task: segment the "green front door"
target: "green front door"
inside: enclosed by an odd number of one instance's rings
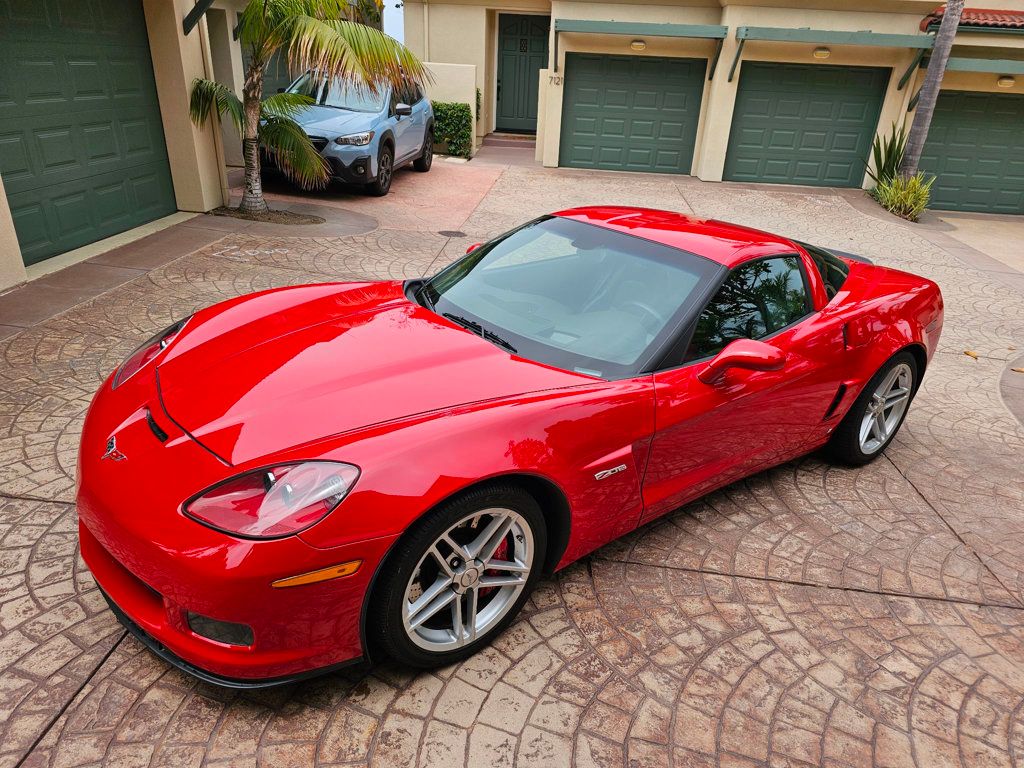
[[[147,222],[176,210],[150,57],[146,28],[140,0],[38,0],[0,3],[0,169],[25,264],[30,264]]]
[[[889,68],[879,68],[743,62],[724,169],[726,180],[843,187],[860,187],[862,183],[890,72]]]
[[[501,131],[536,132],[539,89],[539,70],[547,66],[550,18],[546,16],[534,16],[499,14],[499,22],[496,128]]]
[[[663,58],[588,54],[568,54],[566,60],[559,165],[572,167],[687,174],[691,168],[707,63],[704,59]]]
[[[937,209],[1016,214],[1024,214],[1024,95],[952,91],[942,91],[938,99],[919,166],[921,170],[937,176],[932,186],[930,207]]]

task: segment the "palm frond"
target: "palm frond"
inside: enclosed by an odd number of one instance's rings
[[[270,116],[291,118],[293,119],[307,107],[315,103],[314,99],[307,94],[286,92],[273,94],[264,99],[261,103],[261,112],[264,117]]]
[[[326,162],[317,151],[301,126],[289,117],[274,115],[266,115],[259,128],[259,140],[264,149],[274,155],[277,166],[291,179],[304,188],[323,188],[329,180],[329,170]]]
[[[210,80],[197,78],[193,81],[190,99],[189,113],[192,121],[196,124],[202,126],[215,117],[219,119],[226,117],[240,134],[242,130],[243,118],[243,108],[242,103],[234,93],[224,85]]]
[[[429,78],[429,73],[415,55],[401,43],[378,30],[356,22],[334,19],[322,19],[303,15],[292,20],[287,47],[290,67],[297,71],[311,69],[331,78],[339,77],[360,80],[373,90],[386,82],[397,86],[409,79],[422,81]]]

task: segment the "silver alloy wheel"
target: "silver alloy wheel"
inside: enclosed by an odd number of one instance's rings
[[[888,440],[899,425],[909,403],[913,382],[913,373],[909,365],[901,362],[887,374],[873,392],[862,421],[859,434],[860,450],[867,455],[877,452]]]
[[[386,150],[381,153],[378,164],[378,178],[381,188],[385,189],[389,189],[392,171],[392,159],[390,153]]]
[[[413,643],[427,651],[442,652],[459,648],[481,636],[509,613],[526,584],[532,568],[535,549],[532,532],[524,517],[513,510],[502,508],[486,508],[463,517],[437,538],[417,564],[406,588],[402,609],[403,626]]]

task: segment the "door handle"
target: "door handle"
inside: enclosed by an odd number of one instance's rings
[[[497,85],[496,100],[500,101],[501,97],[501,83],[500,78],[497,82]]]

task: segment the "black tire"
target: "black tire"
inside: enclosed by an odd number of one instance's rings
[[[834,432],[824,450],[825,455],[834,462],[851,466],[860,466],[869,463],[882,454],[902,426],[920,381],[920,373],[917,360],[911,352],[904,350],[891,357],[874,375],[868,382],[859,396]],[[875,392],[893,370],[902,365],[908,366],[911,379],[906,405],[885,438],[876,446],[872,445],[870,450],[865,450],[861,438],[861,429],[869,410],[873,405]]]
[[[514,484],[498,482],[473,489],[445,503],[416,522],[402,537],[383,564],[368,604],[366,629],[378,648],[398,662],[417,668],[429,668],[447,665],[470,656],[487,644],[514,620],[534,587],[543,569],[547,540],[544,518],[537,501],[528,492]],[[412,639],[403,620],[403,609],[409,605],[405,595],[421,562],[428,563],[428,552],[445,532],[468,516],[489,508],[499,508],[515,512],[528,525],[533,543],[533,557],[524,587],[515,599],[508,597],[506,613],[475,638],[452,650],[436,651],[423,648]],[[482,615],[486,611],[488,595],[476,598]],[[455,612],[453,605],[448,618],[443,610],[435,614],[443,623]],[[507,546],[510,540],[505,538],[501,546]],[[465,529],[471,533],[479,529]]]
[[[384,196],[388,194],[392,182],[394,171],[394,152],[390,144],[382,144],[378,157],[378,164],[377,176],[374,181],[367,184],[365,188],[370,195],[377,196]]]
[[[415,159],[413,163],[413,168],[419,172],[427,172],[431,169],[433,157],[433,129],[431,125],[426,131],[423,150],[420,156]]]

